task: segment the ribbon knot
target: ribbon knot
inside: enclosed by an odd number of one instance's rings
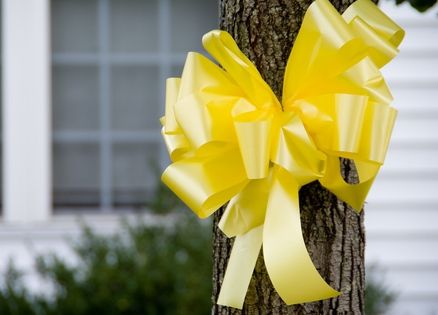
[[[395,56],[404,32],[369,0],[358,0],[348,8],[342,16],[325,0],[316,0],[309,6],[286,67],[281,104],[253,64],[241,51],[228,33],[216,30],[208,33],[202,39],[204,47],[221,65],[223,69],[199,54],[189,52],[181,78],[167,79],[166,108],[162,133],[173,163],[163,173],[162,180],[201,218],[207,217],[228,202],[218,227],[229,237],[236,237],[217,303],[238,308],[242,307],[250,279],[262,244],[266,268],[276,290],[287,304],[302,303],[336,296],[340,293],[330,287],[319,274],[312,262],[305,246],[301,229],[298,192],[303,185],[316,180],[359,212],[385,156],[397,111],[388,105],[392,98],[379,69]],[[354,185],[345,182],[340,173],[339,157],[353,159],[361,181]]]

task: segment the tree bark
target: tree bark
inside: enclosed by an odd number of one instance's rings
[[[363,211],[359,216],[346,204],[338,199],[316,181],[303,187],[300,192],[301,220],[305,243],[315,266],[326,281],[334,288],[343,292],[339,297],[310,303],[288,306],[283,302],[274,289],[267,273],[261,252],[247,292],[243,310],[221,306],[216,303],[232,246],[233,240],[226,237],[217,226],[224,209],[217,211],[214,216],[213,239],[213,301],[212,314],[226,315],[243,314],[251,315],[288,314],[362,314],[364,306],[365,272],[364,259],[365,235],[363,220]],[[241,49],[258,68],[262,76],[280,99],[286,62],[305,13],[312,0],[219,0],[220,28],[228,31],[234,38]],[[341,160],[343,175],[347,181],[354,182],[358,180],[353,164],[348,160]],[[341,13],[355,0],[331,0],[336,9]]]

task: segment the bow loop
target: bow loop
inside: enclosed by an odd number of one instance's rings
[[[367,95],[374,101],[387,104],[391,101],[392,97],[379,70],[382,66],[391,60],[398,52],[397,48],[404,36],[404,31],[368,0],[358,0],[347,9],[341,17],[327,1],[316,0],[304,18],[303,23],[294,45],[286,67],[283,89],[283,105],[285,109],[291,109],[296,100],[327,94],[358,94]]]
[[[398,52],[398,47],[402,41],[405,34],[404,30],[385,14],[369,1],[363,0],[358,0],[348,7],[342,16],[349,24],[354,32],[363,40],[370,56],[379,68],[386,64],[396,56]]]
[[[184,134],[193,148],[197,149],[211,142],[235,142],[235,138],[233,130],[230,112],[236,101],[242,97],[242,91],[230,80],[229,75],[205,57],[196,53],[189,53],[186,60],[181,80],[178,96],[174,106],[175,119]]]
[[[291,54],[286,67],[283,88],[283,106],[286,108],[294,102],[295,100],[322,94],[326,94],[332,89],[340,89],[337,83],[333,84],[332,81],[362,58],[359,53],[361,49],[361,41],[355,35],[344,20],[328,1],[316,0],[311,5],[312,9],[307,11],[304,17],[303,22],[292,49]]]
[[[389,104],[393,99],[391,94],[381,73],[371,58],[366,57],[347,70],[337,79],[340,80],[347,80],[351,84],[350,91],[356,91],[356,94],[368,95],[371,101]]]
[[[175,118],[174,107],[178,96],[180,84],[180,78],[171,78],[166,80],[166,95],[165,116],[160,119],[160,121],[163,125],[161,133],[163,137],[171,159],[174,162],[180,159],[190,150],[190,146],[187,140]]]
[[[179,134],[182,132],[180,126],[176,120],[174,110],[174,106],[177,100],[180,87],[181,78],[170,78],[166,80],[166,88],[165,111],[165,116],[162,117],[161,121],[164,128],[164,132],[167,134]]]
[[[230,149],[214,155],[201,157],[196,156],[178,161],[170,165],[164,172],[161,179],[169,188],[201,218],[206,218],[229,200],[240,191],[247,183],[246,177],[239,152],[235,149]]]
[[[296,105],[300,112],[303,121],[318,147],[323,151],[336,152],[341,155],[346,152],[353,154],[357,153],[359,149],[362,136],[362,129],[368,97],[362,95],[340,94],[329,94],[298,101]]]
[[[246,98],[255,105],[260,108],[265,108],[276,107],[280,110],[281,106],[272,90],[269,86],[262,78],[259,72],[252,62],[242,53],[233,39],[228,33],[216,30],[208,33],[203,36],[202,40],[204,48],[221,64],[237,85],[239,85],[244,93]]]

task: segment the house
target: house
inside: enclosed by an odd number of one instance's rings
[[[78,215],[101,232],[109,232],[117,229],[119,214],[143,208],[145,198],[157,180],[152,162],[165,163],[167,155],[161,141],[157,117],[163,112],[165,78],[180,74],[187,50],[201,51],[200,39],[203,33],[217,27],[217,1],[213,0],[124,0],[3,0],[1,21],[2,53],[2,195],[3,207],[0,225],[0,269],[4,269],[8,258],[12,256],[19,267],[30,269],[33,255],[52,249],[70,258],[71,254],[64,239],[78,234]],[[407,31],[400,55],[383,70],[395,97],[394,106],[400,110],[387,160],[371,191],[366,209],[367,245],[367,264],[377,264],[385,270],[386,284],[400,293],[391,314],[438,314],[438,168],[436,164],[438,153],[438,22],[436,8],[423,16],[406,5],[396,7],[390,2],[381,0],[381,7]],[[38,288],[38,281],[30,275],[29,284]]]

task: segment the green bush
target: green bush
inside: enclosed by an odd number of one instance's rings
[[[396,4],[399,5],[403,3],[408,2],[409,3],[411,7],[415,8],[417,11],[421,12],[425,12],[435,6],[437,2],[437,0],[395,0]]]
[[[79,259],[76,264],[68,263],[55,254],[36,257],[37,273],[53,285],[53,295],[30,293],[25,287],[22,275],[11,265],[3,276],[0,292],[0,314],[5,315],[106,315],[179,314],[202,315],[210,313],[211,303],[211,226],[189,215],[174,217],[178,223],[166,226],[149,226],[140,220],[134,224],[123,223],[123,228],[119,233],[109,236],[97,235],[89,227],[84,227],[81,237],[72,246]],[[369,315],[383,315],[395,299],[396,295],[383,284],[382,280],[377,280],[375,266],[367,274],[365,313]]]
[[[103,314],[107,315],[176,314],[209,314],[211,306],[211,226],[192,217],[177,217],[177,223],[168,227],[160,226],[148,226],[142,222],[133,224],[124,223],[121,232],[111,236],[96,235],[89,227],[84,227],[81,238],[72,246],[79,259],[76,264],[65,262],[60,256],[54,255],[39,256],[36,260],[37,272],[54,286],[53,294],[30,293],[26,289],[20,273],[11,266],[3,277],[0,293],[0,315],[90,315]]]
[[[371,266],[367,272],[366,284],[365,295],[365,315],[382,315],[386,313],[394,302],[397,296],[396,292],[395,292],[387,287],[382,278],[377,279],[378,274],[382,275],[380,274],[383,272],[376,270],[379,269],[375,266]]]
[[[120,231],[112,235],[97,235],[88,226],[83,227],[81,237],[71,245],[78,259],[77,263],[66,262],[59,255],[53,254],[36,257],[36,272],[51,284],[53,289],[48,293],[29,292],[26,288],[22,273],[15,269],[12,263],[0,280],[0,315],[168,315],[202,315],[211,313],[211,222],[197,220],[165,186],[159,183],[154,194],[154,198],[147,203],[147,207],[154,213],[161,215],[172,214],[162,218],[170,224],[158,226],[147,225],[139,216],[136,223],[129,223],[125,220]],[[382,315],[394,301],[396,295],[385,287],[382,281],[376,281],[375,268],[371,268],[367,276],[365,311],[367,315]]]

